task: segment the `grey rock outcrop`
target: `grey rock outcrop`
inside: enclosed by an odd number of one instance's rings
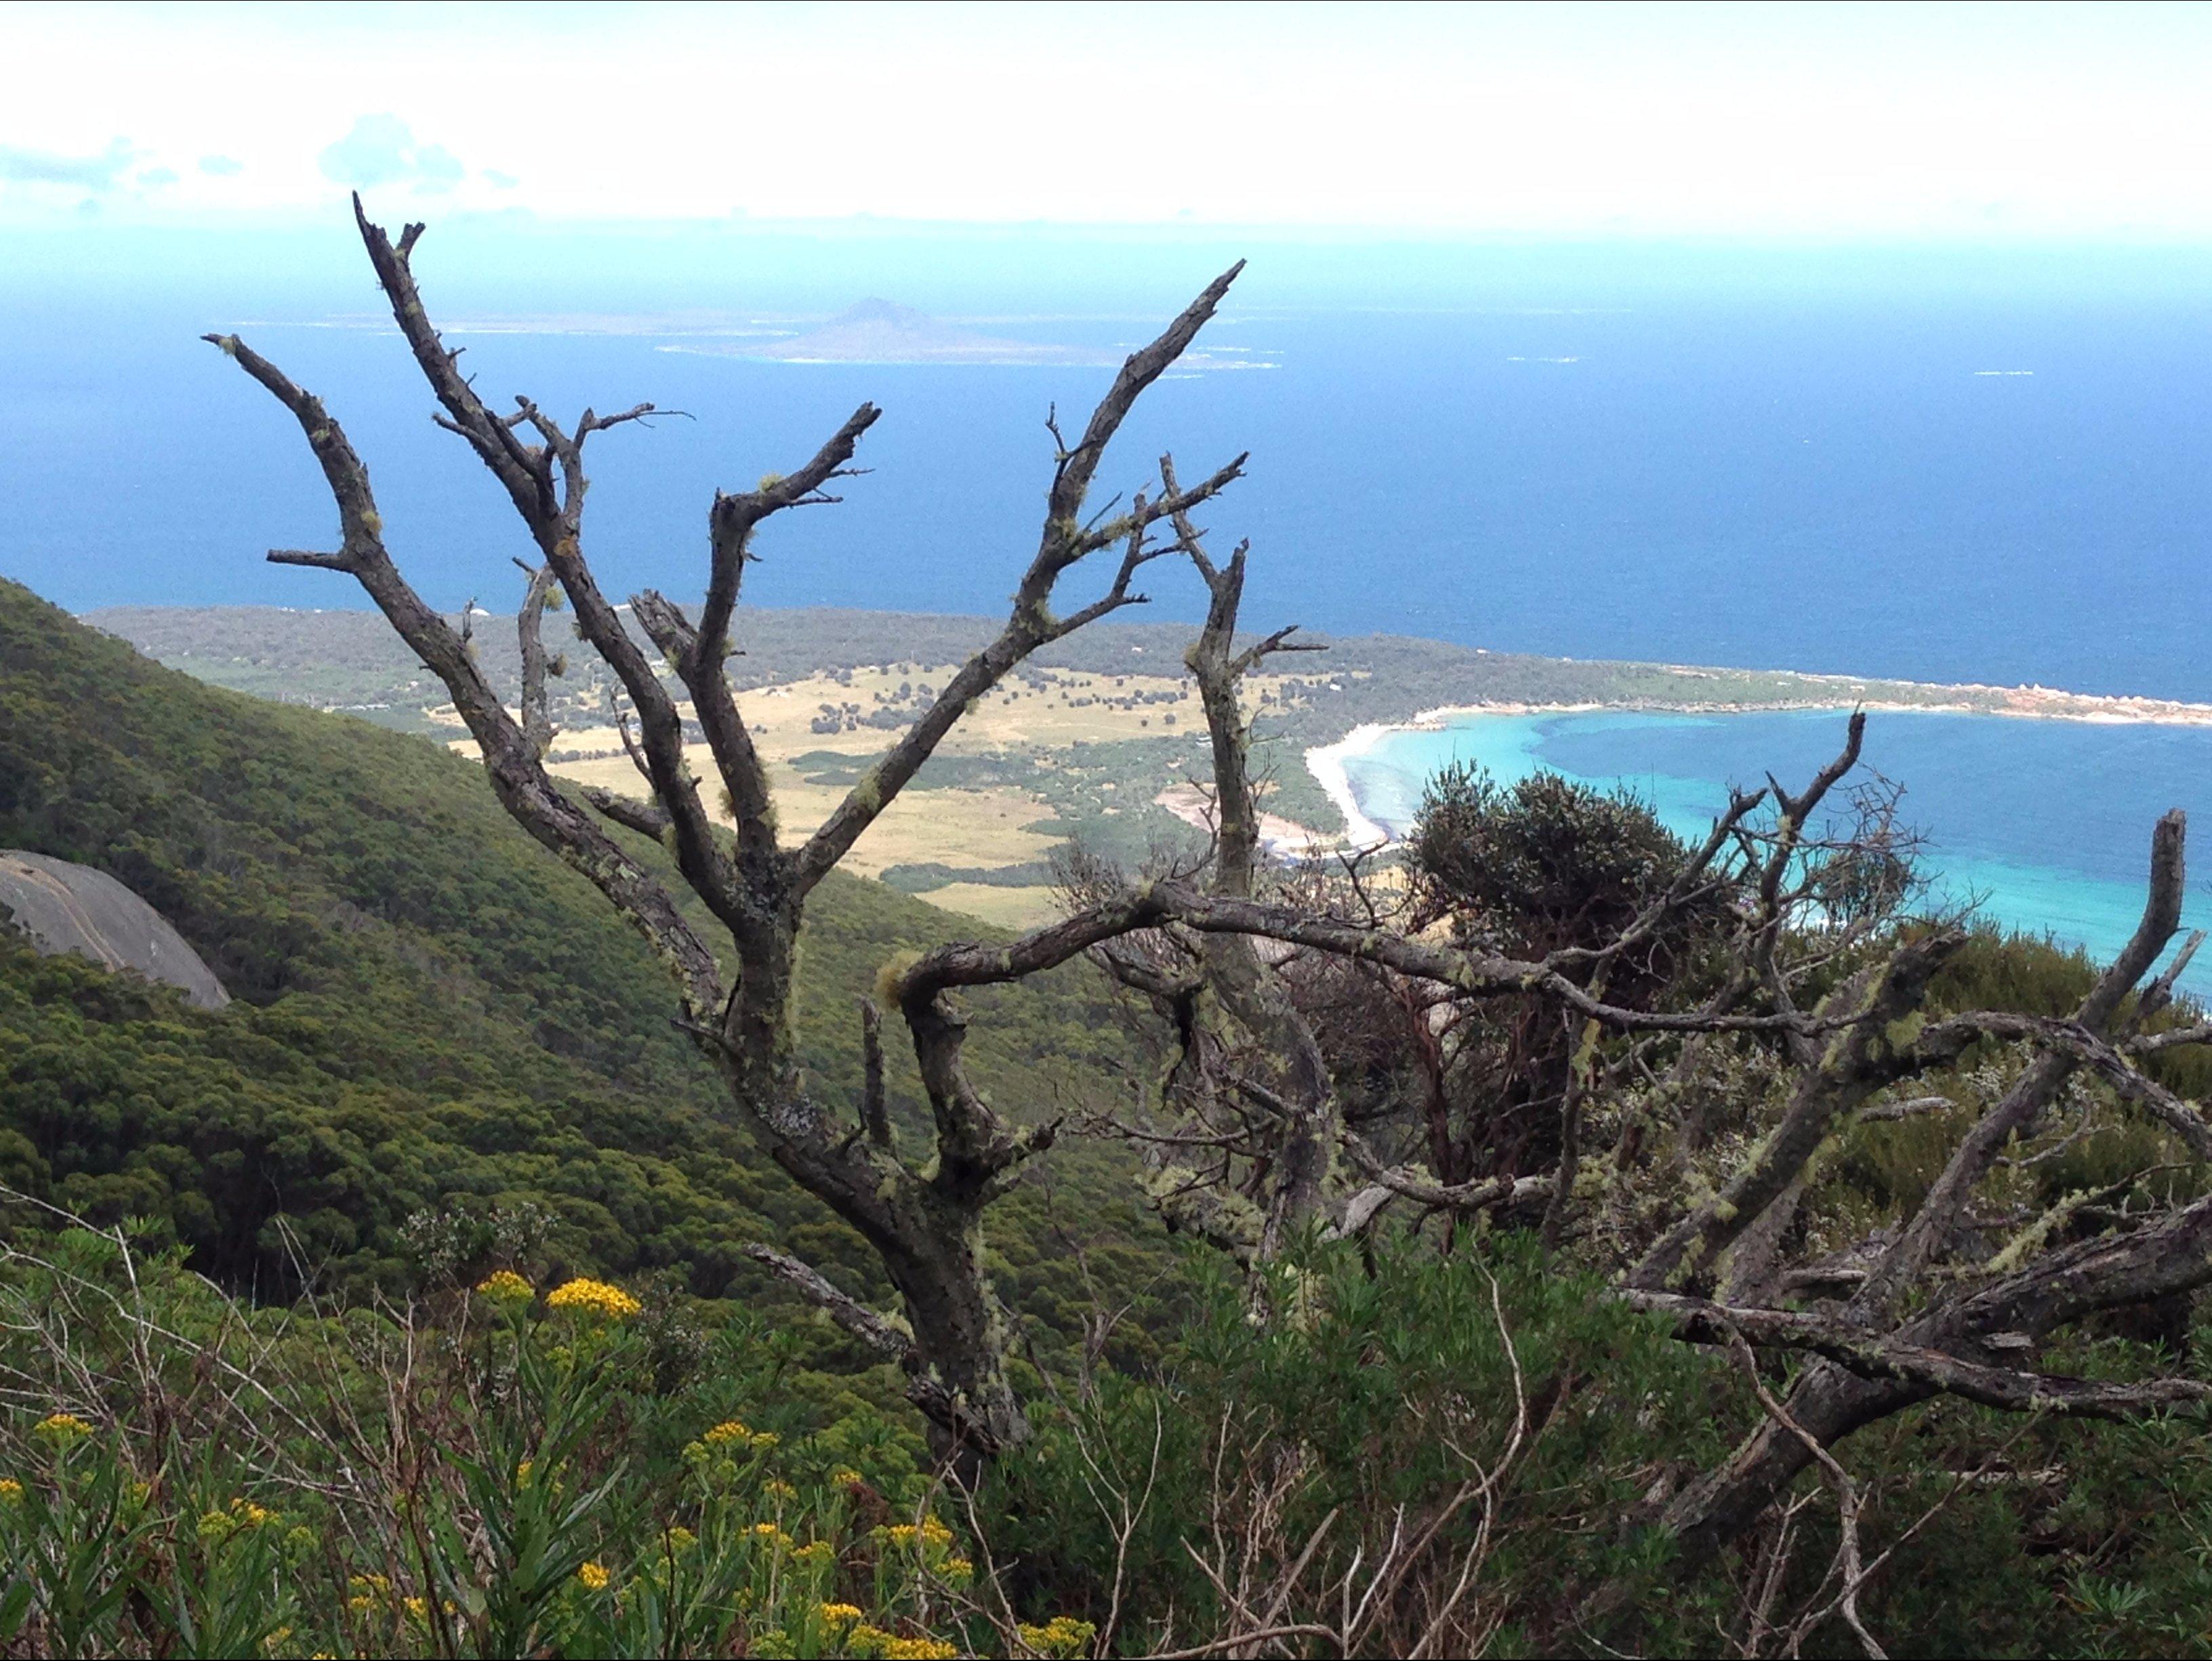
[[[204,1009],[221,1008],[231,999],[210,969],[160,913],[123,883],[96,869],[36,853],[0,849],[0,928],[11,924],[46,955],[73,952],[111,970],[127,970],[181,989],[191,1002]]]

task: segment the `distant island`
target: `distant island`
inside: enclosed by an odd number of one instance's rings
[[[1127,353],[1119,348],[1071,346],[999,338],[970,332],[907,306],[878,297],[858,302],[817,327],[794,337],[774,340],[747,339],[707,345],[668,346],[661,350],[776,362],[1117,368]],[[1180,362],[1183,368],[1272,368],[1273,364],[1193,351]]]

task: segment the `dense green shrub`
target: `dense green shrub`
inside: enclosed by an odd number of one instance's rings
[[[0,1182],[104,1224],[144,1217],[188,1249],[191,1266],[234,1289],[282,1299],[312,1281],[325,1292],[395,1296],[417,1283],[409,1220],[441,1208],[538,1208],[559,1264],[586,1273],[675,1275],[690,1291],[787,1306],[741,1252],[745,1241],[775,1237],[866,1296],[885,1295],[874,1253],[800,1191],[726,1116],[722,1086],[672,1023],[675,999],[664,971],[584,879],[549,858],[505,817],[474,764],[425,739],[227,692],[154,665],[9,583],[0,586],[0,846],[23,846],[106,869],[156,905],[216,969],[238,1001],[215,1014],[73,959],[42,959],[0,930]],[[878,885],[834,876],[818,895],[802,946],[799,1036],[811,1084],[838,1109],[857,1097],[861,1068],[854,1003],[888,958],[976,928]],[[1064,1113],[1111,1076],[1121,1039],[1082,968],[979,996],[969,1056],[978,1078],[1015,1112]],[[1080,1150],[1054,1177],[1077,1202],[1025,1191],[1000,1211],[1002,1291],[1054,1343],[1079,1329],[1043,1235],[1072,1228],[1102,1251],[1164,1262],[1116,1163]],[[892,1048],[893,1111],[912,1123],[927,1118],[911,1055]]]

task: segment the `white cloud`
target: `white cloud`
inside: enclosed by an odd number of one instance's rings
[[[102,152],[91,155],[72,155],[33,149],[0,145],[0,182],[66,186],[102,192],[114,189],[137,153],[127,141],[118,137]]]
[[[203,173],[215,177],[234,177],[244,171],[243,163],[229,156],[220,155],[208,155],[201,157],[198,165]]]
[[[465,170],[452,153],[439,144],[417,145],[409,125],[393,114],[381,113],[361,115],[345,137],[323,149],[318,161],[324,177],[352,188],[369,188],[394,183],[412,182],[421,192],[440,192],[449,190],[465,177]]]
[[[345,186],[440,193],[464,210],[523,206],[545,220],[851,216],[1006,222],[1270,223],[1540,234],[2212,237],[2212,7],[2053,4],[1970,7],[1690,4],[1161,6],[551,7],[518,32],[511,11],[490,6],[176,6],[108,8],[0,7],[0,147],[18,165],[85,168],[126,127],[150,155],[207,158],[143,213],[321,214]],[[130,160],[46,182],[108,192]],[[556,169],[533,164],[547,125],[574,135]],[[210,98],[210,85],[252,87],[252,97]],[[743,99],[714,95],[741,72]]]

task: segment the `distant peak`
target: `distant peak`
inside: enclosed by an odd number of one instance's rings
[[[832,319],[832,325],[878,322],[908,329],[932,326],[933,319],[921,311],[878,297],[863,299]]]

